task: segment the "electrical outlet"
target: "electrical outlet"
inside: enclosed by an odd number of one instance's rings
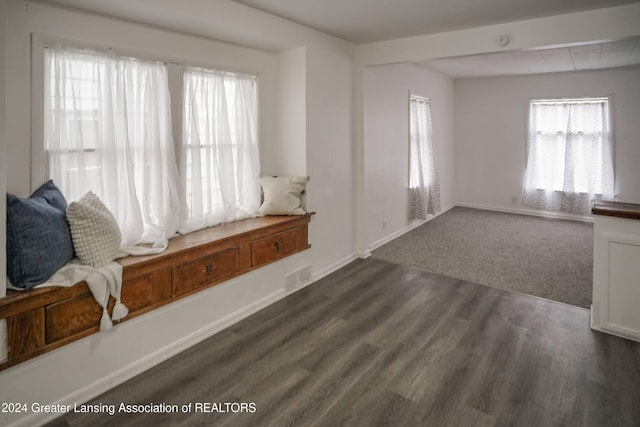
[[[387,226],[387,219],[385,219],[387,218],[383,219],[382,224],[382,229],[385,230],[386,230]]]
[[[517,202],[517,196],[512,196],[511,202],[513,203],[511,204],[516,204]]]

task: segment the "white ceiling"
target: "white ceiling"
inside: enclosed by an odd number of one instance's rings
[[[280,16],[358,44],[424,34],[429,34],[579,11],[636,3],[640,0],[181,0],[179,8],[174,0],[42,0],[70,7],[155,25],[174,30],[216,38],[232,35],[236,43],[250,45],[268,50],[278,50],[289,47],[271,46],[265,32],[280,32],[280,39],[286,39],[288,28],[282,28]],[[419,64],[457,78],[480,76],[525,74],[615,67],[640,64],[639,37],[620,41],[597,42],[577,46],[519,51],[432,60]],[[272,20],[260,20],[262,24],[248,27],[238,27],[238,19],[253,22],[256,8],[273,14]],[[225,20],[216,19],[228,13],[233,19]]]
[[[418,64],[436,71],[458,78],[531,74],[555,72],[588,70],[640,65],[640,36],[621,40],[544,49],[524,50],[449,58],[431,60]]]
[[[354,43],[359,44],[419,35],[436,33],[549,16],[634,3],[639,0],[235,0],[235,1],[305,25]]]

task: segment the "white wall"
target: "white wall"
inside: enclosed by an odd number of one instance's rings
[[[242,46],[249,46],[267,51],[276,52],[284,51],[302,46],[321,45],[336,39],[326,34],[282,18],[261,11],[232,0],[180,0],[100,0],[44,0],[75,8],[124,19],[128,21],[144,23],[188,34],[194,34],[217,40],[222,40]]]
[[[496,208],[521,209],[520,203],[524,173],[526,165],[526,132],[528,108],[530,99],[595,96],[612,96],[612,129],[614,138],[616,193],[621,201],[640,203],[640,119],[640,67],[619,69],[520,76],[464,79],[455,81],[456,180],[457,201],[465,204],[484,205]],[[512,196],[517,198],[516,203],[512,203]]]
[[[413,224],[414,220],[409,220],[408,200],[409,154],[409,93],[430,98],[433,127],[433,138],[439,170],[441,201],[443,210],[455,202],[455,177],[453,128],[454,94],[453,80],[449,77],[415,65],[399,64],[369,67],[365,70],[364,91],[364,128],[365,208],[364,212],[367,229],[368,245],[375,247]],[[386,228],[382,224],[386,218]]]
[[[337,41],[329,41],[322,45],[307,46],[307,67],[306,71],[307,89],[307,108],[306,112],[307,140],[307,170],[310,177],[307,194],[307,209],[318,213],[312,220],[313,226],[310,231],[310,241],[313,246],[314,268],[318,271],[317,275],[323,275],[341,265],[354,259],[353,177],[352,173],[353,157],[353,50],[351,45]]]
[[[243,26],[252,34],[256,28],[273,25],[274,33],[263,33],[260,38],[270,46],[281,45],[293,50],[279,54],[193,36],[43,3],[11,0],[7,15],[8,42],[6,55],[8,71],[7,101],[12,107],[8,112],[6,157],[12,160],[4,167],[0,166],[0,175],[12,192],[26,196],[37,183],[30,181],[31,100],[30,33],[102,47],[112,47],[118,52],[162,60],[260,74],[260,114],[261,158],[268,173],[305,172],[312,176],[306,205],[317,212],[310,225],[311,249],[220,285],[120,325],[109,333],[97,334],[11,368],[0,373],[0,401],[19,401],[49,403],[69,403],[85,401],[284,296],[285,275],[304,267],[311,267],[312,276],[317,279],[353,259],[352,176],[352,69],[354,50],[351,44],[232,2],[220,2],[224,10],[238,8],[238,14],[210,14],[209,25],[227,20],[219,28],[234,27],[228,39],[234,43]],[[0,414],[0,424],[33,425],[47,416],[34,414]],[[157,2],[164,19],[196,12],[177,2]],[[304,121],[304,125],[291,132],[287,120],[279,116],[290,112]],[[282,147],[294,148],[285,162],[280,158]],[[295,80],[295,87],[283,86],[285,77]],[[250,16],[250,22],[235,21],[238,16]],[[294,40],[302,49],[291,47]]]
[[[269,152],[265,149],[261,151],[262,155],[262,171],[264,175],[306,176],[306,107],[306,56],[306,47],[300,47],[278,53],[277,89],[278,97],[276,101],[277,111],[277,123],[275,136]]]

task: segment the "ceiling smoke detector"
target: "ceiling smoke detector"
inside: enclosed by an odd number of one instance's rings
[[[496,43],[500,46],[504,47],[505,46],[509,43],[510,40],[508,35],[501,35],[496,38]]]

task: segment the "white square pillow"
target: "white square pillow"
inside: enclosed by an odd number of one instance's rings
[[[301,206],[301,197],[308,179],[307,177],[260,177],[263,194],[263,202],[259,209],[260,215],[303,215],[306,213]]]
[[[66,213],[70,228],[75,252],[82,263],[97,267],[102,266],[114,260],[121,244],[121,232],[115,219],[108,209],[94,193],[88,191],[79,201],[70,203],[67,208]]]

